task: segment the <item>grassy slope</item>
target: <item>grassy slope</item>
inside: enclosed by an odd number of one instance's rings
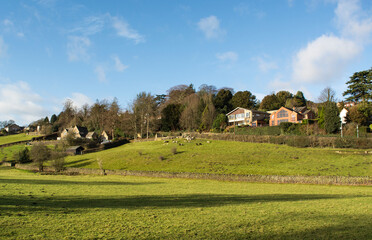
[[[359,155],[354,152],[359,150],[339,150],[346,153],[344,154],[336,153],[337,149],[304,148],[297,148],[281,145],[237,142],[225,141],[213,141],[209,144],[204,141],[198,141],[204,144],[196,147],[195,142],[187,143],[183,146],[172,143],[165,145],[161,142],[147,142],[127,144],[123,146],[100,152],[70,157],[66,159],[68,167],[75,167],[98,168],[97,161],[97,157],[103,161],[103,168],[108,169],[181,172],[215,173],[224,174],[249,174],[272,175],[307,175],[372,176],[372,159],[371,155],[367,155],[361,150]],[[173,147],[177,147],[178,154],[174,155],[170,152]],[[165,157],[165,160],[160,160],[159,156]],[[142,151],[142,155],[138,154]]]
[[[0,167],[0,239],[127,239],[147,239],[151,238],[168,239],[240,239],[244,238],[275,239],[372,239],[372,187],[327,186],[278,184],[260,184],[223,182],[204,180],[159,179],[113,176],[53,176],[39,175]]]
[[[3,158],[6,157],[6,160],[14,160],[14,154],[22,150],[26,147],[30,148],[30,147],[25,145],[19,144],[20,145],[15,145],[7,147],[0,149],[0,161],[5,159]]]
[[[26,135],[25,133],[21,133],[21,134],[10,135],[6,136],[0,136],[0,145],[16,142],[21,141],[31,140],[34,137],[38,137],[34,135]]]

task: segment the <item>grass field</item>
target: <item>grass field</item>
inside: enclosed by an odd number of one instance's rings
[[[104,169],[138,170],[145,171],[187,172],[204,173],[229,174],[285,175],[296,175],[313,176],[317,175],[326,176],[372,176],[372,154],[365,154],[365,150],[343,149],[297,148],[281,145],[252,143],[225,141],[213,141],[210,143],[204,140],[197,140],[190,143],[184,143],[184,147],[172,142],[165,146],[163,142],[140,142],[127,144],[119,147],[99,152],[69,157],[66,160],[68,167],[75,167],[98,168],[97,159],[102,159]],[[173,154],[171,150],[175,147],[177,148],[177,154]],[[196,146],[196,142],[202,143],[202,146]],[[165,159],[159,159],[160,155]]]
[[[372,239],[372,187],[363,187],[304,185],[239,183],[204,180],[161,179],[117,176],[76,176],[42,175],[0,167],[0,239],[186,239],[350,239]]]
[[[17,134],[5,136],[0,136],[0,145],[7,144],[15,142],[30,140],[34,137],[38,137],[35,135],[27,135],[24,133],[20,133],[22,134]]]
[[[7,161],[10,160],[14,160],[14,154],[22,150],[26,147],[30,148],[30,147],[25,145],[19,144],[18,145],[14,145],[2,148],[1,150],[0,148],[0,161],[6,159]]]

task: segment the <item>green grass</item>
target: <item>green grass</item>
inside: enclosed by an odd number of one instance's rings
[[[150,178],[111,176],[76,176],[42,175],[0,167],[0,239],[242,239],[246,238],[255,239],[372,239],[372,187],[364,187],[304,185],[282,184],[264,184],[225,182],[205,180],[158,179]]]
[[[147,171],[185,172],[202,173],[231,174],[283,175],[324,176],[372,176],[372,155],[368,154],[364,154],[364,150],[344,149],[296,148],[283,145],[266,144],[224,141],[213,141],[209,143],[205,140],[197,140],[190,143],[184,143],[184,146],[179,146],[173,142],[166,145],[162,142],[141,142],[128,144],[115,148],[99,152],[76,156],[67,157],[66,161],[68,167],[98,168],[97,159],[102,159],[104,169],[113,169]],[[171,149],[177,147],[178,154],[172,154]],[[195,142],[201,142],[202,146],[196,146]],[[164,161],[158,158],[163,155]],[[335,152],[340,150],[342,154]]]
[[[21,134],[10,135],[6,136],[0,136],[0,145],[7,144],[15,142],[30,140],[34,137],[38,137],[35,135],[26,135],[25,133],[21,133]]]
[[[19,145],[14,145],[7,147],[1,148],[0,151],[0,161],[1,161],[5,159],[5,156],[7,161],[14,160],[14,154],[22,150],[26,147],[30,148],[30,146],[23,145],[21,144],[17,144]]]

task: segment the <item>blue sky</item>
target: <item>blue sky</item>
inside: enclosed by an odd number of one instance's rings
[[[97,99],[111,99],[117,97],[122,108],[126,107],[140,91],[163,94],[171,87],[180,84],[194,84],[196,89],[202,84],[214,85],[218,88],[231,86],[235,91],[249,90],[260,99],[273,91],[288,90],[294,93],[299,90],[303,91],[306,98],[316,101],[322,88],[329,86],[335,90],[340,100],[346,88],[345,83],[354,72],[372,68],[372,2],[368,0],[311,0],[307,1],[293,0],[221,1],[174,1],[170,0],[154,1],[129,0],[125,1],[68,1],[50,0],[20,1],[2,1],[0,12],[0,121],[12,119],[21,125],[61,111],[63,102],[68,98],[72,99],[78,107],[85,103],[91,104]]]

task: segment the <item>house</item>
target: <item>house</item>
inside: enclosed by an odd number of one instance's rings
[[[282,107],[276,111],[271,113],[270,118],[270,123],[269,121],[270,126],[273,126],[280,125],[281,122],[285,122],[300,123],[305,119],[314,119],[315,117],[315,113],[305,107],[295,107],[292,109],[286,107]]]
[[[67,128],[62,131],[61,135],[61,139],[63,139],[67,137],[70,132],[74,133],[74,137],[77,138],[85,138],[88,133],[88,131],[86,127],[74,126],[76,127]]]
[[[88,132],[88,134],[86,136],[87,139],[95,140],[99,137],[98,136],[95,132]]]
[[[270,115],[266,112],[259,111],[255,110],[252,110],[238,107],[226,114],[226,115],[228,119],[228,125],[235,125],[239,126],[243,125],[256,126],[261,126],[265,125],[265,119],[269,119]]]
[[[84,148],[81,146],[72,146],[68,148],[67,147],[66,152],[69,154],[78,155],[82,155],[83,153]]]
[[[4,129],[9,133],[14,133],[18,132],[22,130],[22,128],[16,124],[10,124],[6,126],[5,127]]]
[[[101,141],[104,142],[111,140],[111,137],[105,132],[107,131],[103,131],[101,134]]]
[[[348,110],[345,108],[343,108],[340,112],[339,116],[341,120],[342,125],[343,124],[346,124],[347,122],[346,115],[347,117]]]

